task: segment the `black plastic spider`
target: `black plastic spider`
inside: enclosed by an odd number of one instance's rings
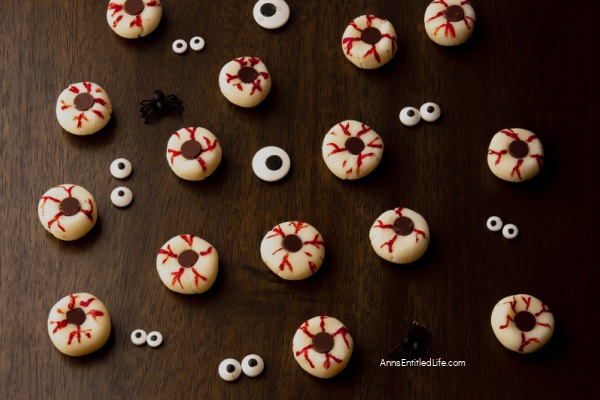
[[[149,120],[154,120],[155,118],[172,110],[177,110],[181,116],[184,109],[182,101],[172,94],[167,96],[160,90],[156,90],[153,95],[152,99],[142,101],[139,106],[140,116],[145,119],[144,123],[148,123]]]
[[[427,339],[429,335],[425,326],[422,325],[418,322],[414,321],[409,324],[407,335],[401,343],[388,352],[388,356],[398,357],[408,359],[415,359],[423,357],[427,355],[429,350],[426,346]]]

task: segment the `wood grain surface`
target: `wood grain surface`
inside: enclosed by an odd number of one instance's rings
[[[516,1],[473,1],[478,21],[473,37],[463,46],[448,49],[435,45],[424,33],[423,16],[429,1],[290,0],[291,18],[284,27],[273,32],[260,28],[252,17],[253,1],[164,1],[163,19],[155,32],[140,40],[124,40],[113,33],[106,21],[107,1],[73,0],[3,0],[0,28],[2,51],[0,108],[2,177],[2,230],[0,288],[0,397],[10,399],[394,398],[413,399],[586,399],[598,396],[598,219],[599,83],[595,17],[599,11],[598,2]],[[80,291],[92,292],[108,306],[113,324],[110,340],[100,351],[78,359],[64,356],[53,347],[46,328],[49,309],[62,297]],[[282,281],[262,263],[259,248],[262,237],[278,222],[301,219],[315,226],[325,237],[327,254],[323,267],[313,278],[297,282]],[[154,264],[158,249],[171,237],[184,233],[196,234],[214,245],[220,255],[219,274],[213,288],[205,294],[188,296],[171,292],[161,283]],[[349,365],[341,375],[329,380],[316,379],[299,368],[290,351],[293,334],[303,321],[323,313],[340,319],[350,330],[357,345]],[[544,300],[556,317],[556,331],[548,347],[526,357],[507,350],[496,340],[489,322],[492,307],[504,296],[525,292]],[[323,137],[333,125],[346,119],[361,120],[380,134],[386,144],[382,162],[371,175],[358,181],[342,181],[329,172],[320,154]],[[370,247],[369,229],[379,214],[398,205],[414,209],[424,215],[431,229],[431,245],[423,259],[409,266],[393,265],[379,258]],[[74,242],[58,241],[42,228],[35,208],[45,190],[62,183],[76,183],[90,190],[98,202],[99,221],[89,234]],[[547,157],[540,176],[516,185],[496,178],[486,166],[487,145],[498,130],[515,127],[529,128],[540,136]],[[349,20],[366,13],[384,16],[395,25],[400,49],[389,64],[375,71],[360,70],[345,59],[339,42]],[[219,138],[225,156],[214,175],[202,182],[186,182],[174,175],[164,158],[170,133],[187,126],[204,126]],[[76,137],[64,131],[56,121],[55,106],[59,93],[71,83],[93,81],[108,91],[115,112],[107,127],[91,137]],[[231,105],[219,92],[217,76],[222,66],[234,57],[251,55],[264,59],[273,77],[273,89],[263,104],[250,110]],[[421,321],[431,331],[430,352],[434,359],[466,361],[466,367],[380,367],[388,351],[402,339],[411,320]],[[253,153],[269,144],[287,149],[293,163],[289,175],[279,183],[263,183],[251,171]],[[145,125],[136,112],[139,101],[150,98],[157,88],[184,101],[185,112]],[[226,357],[241,359],[252,352],[263,356],[267,367],[261,377],[226,383],[219,378],[216,367]],[[406,105],[418,107],[426,101],[436,101],[444,110],[441,120],[408,128],[400,124],[397,113]],[[162,331],[166,341],[157,349],[134,347],[128,337],[135,328]],[[520,228],[518,239],[509,241],[485,228],[485,220],[495,214]],[[175,39],[189,40],[198,34],[206,40],[205,50],[177,55],[170,48]],[[133,163],[134,173],[122,183],[109,175],[109,164],[120,156]],[[110,192],[123,183],[134,192],[134,203],[124,210],[110,203]]]

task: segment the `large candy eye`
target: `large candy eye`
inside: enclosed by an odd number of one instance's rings
[[[233,381],[239,378],[241,374],[241,368],[240,364],[237,360],[229,358],[224,360],[220,363],[218,371],[221,378],[226,381]]]
[[[245,357],[242,361],[241,367],[244,374],[250,377],[255,377],[259,375],[263,372],[264,368],[264,363],[263,359],[259,356],[255,354],[250,354]]]
[[[282,179],[289,172],[291,164],[288,154],[281,148],[273,146],[269,146],[258,151],[253,158],[252,163],[252,167],[255,174],[261,179],[268,182],[273,182]]]
[[[416,108],[412,107],[405,107],[400,111],[399,118],[402,124],[406,126],[414,126],[420,122],[421,117],[419,112]]]
[[[170,167],[176,175],[183,179],[193,181],[200,181],[211,175],[216,169],[221,162],[222,154],[222,149],[217,137],[205,128],[199,127],[187,127],[179,130],[172,134],[168,142],[166,156]]]
[[[426,32],[432,41],[440,45],[447,46],[453,46],[461,44],[467,40],[472,34],[475,22],[475,13],[473,8],[468,0],[436,0],[431,3],[426,10],[424,18],[425,28]]]
[[[248,108],[256,106],[264,100],[270,92],[271,86],[271,77],[266,66],[259,58],[245,56],[236,58],[225,65],[221,70],[219,76],[219,87],[224,96],[231,102],[239,106]]]
[[[260,26],[266,29],[276,29],[284,25],[288,21],[290,14],[290,10],[288,4],[282,0],[260,0],[254,5],[253,14],[254,18]]]
[[[58,121],[65,130],[75,135],[90,135],[102,129],[109,121],[111,117],[112,109],[111,103],[107,94],[101,87],[94,83],[90,82],[81,82],[72,84],[59,95],[56,106],[56,113]]]
[[[132,203],[133,198],[133,194],[131,190],[126,187],[122,186],[114,189],[111,193],[111,201],[115,206],[120,207],[125,207]]]
[[[488,219],[486,224],[488,229],[491,231],[496,232],[501,230],[503,225],[503,224],[502,220],[498,217],[497,216],[493,216]]]
[[[420,114],[422,119],[428,122],[433,122],[439,119],[441,115],[441,110],[439,106],[435,103],[431,102],[427,102],[421,106],[420,110]]]
[[[131,174],[132,170],[132,165],[126,158],[120,158],[113,161],[110,166],[110,172],[112,176],[118,179],[125,179]]]
[[[489,146],[487,159],[489,168],[498,177],[504,180],[514,182],[524,181],[532,178],[538,174],[543,164],[544,156],[543,147],[538,137],[532,132],[528,130],[517,128],[504,129],[494,135]]]
[[[156,29],[160,21],[162,14],[161,0],[111,0],[108,5],[107,14],[107,21],[115,33],[122,37],[131,39],[146,36]]]
[[[130,338],[133,344],[137,346],[140,346],[146,343],[147,337],[147,335],[145,331],[141,329],[136,329],[136,330],[132,332]]]
[[[506,224],[502,230],[503,236],[507,239],[512,239],[516,238],[519,232],[518,228],[513,224]]]
[[[158,347],[162,344],[163,340],[163,336],[160,332],[156,331],[153,331],[147,334],[147,344],[151,347],[155,348]]]
[[[342,35],[342,46],[345,56],[355,65],[360,68],[367,69],[375,69],[389,62],[397,50],[397,38],[393,25],[385,19],[372,15],[363,15],[352,20]]]

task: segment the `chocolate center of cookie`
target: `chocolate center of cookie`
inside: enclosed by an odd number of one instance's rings
[[[276,9],[277,10],[275,5],[271,3],[266,3],[261,6],[260,11],[261,14],[266,17],[270,17],[274,15],[276,13]]]
[[[333,348],[334,344],[334,339],[332,335],[326,332],[320,332],[313,336],[312,342],[314,350],[320,353],[327,353]]]
[[[346,140],[345,145],[344,145],[347,151],[354,155],[358,155],[359,154],[364,150],[365,146],[364,142],[359,138],[357,137],[351,137]]]
[[[266,167],[270,170],[275,171],[279,170],[282,167],[283,161],[280,156],[273,155],[269,157],[268,157],[265,162]]]
[[[80,210],[81,208],[79,200],[74,197],[67,197],[60,202],[59,207],[60,211],[66,216],[71,216],[77,214]]]
[[[79,325],[83,324],[86,319],[86,316],[84,311],[80,308],[75,308],[75,309],[67,311],[66,316],[67,321],[72,324]]]
[[[298,251],[303,247],[303,243],[299,236],[293,234],[291,235],[286,235],[282,241],[282,245],[285,250],[291,253],[297,252]]]
[[[139,14],[143,11],[144,7],[144,4],[142,0],[127,0],[124,5],[124,9],[127,14],[134,16]]]
[[[81,111],[85,111],[92,107],[94,103],[94,99],[92,95],[88,93],[80,93],[75,97],[74,101],[74,105],[77,110]]]
[[[520,331],[527,332],[533,330],[536,325],[536,320],[535,316],[531,313],[527,311],[521,311],[515,315],[514,320],[515,324]]]
[[[445,19],[446,19],[451,22],[458,22],[464,19],[464,11],[462,7],[458,5],[453,5],[448,7],[445,11],[444,15]]]
[[[258,77],[258,73],[254,68],[250,67],[243,67],[239,70],[238,74],[238,78],[244,83],[250,83],[254,82],[257,78]]]
[[[195,264],[199,258],[199,256],[195,251],[191,250],[186,250],[184,251],[178,255],[178,261],[181,266],[185,268],[189,268],[195,265]]]
[[[198,141],[194,140],[189,140],[185,142],[184,142],[181,147],[181,151],[183,156],[188,159],[194,159],[198,157],[202,152],[202,148],[200,143]]]
[[[393,224],[393,231],[398,235],[402,236],[406,236],[412,233],[414,229],[414,224],[411,218],[402,216],[396,219]]]
[[[362,31],[361,40],[364,42],[368,44],[373,45],[377,44],[381,39],[382,36],[380,31],[376,28],[373,27],[369,27]]]
[[[509,151],[512,157],[520,159],[523,158],[527,156],[529,152],[529,148],[526,142],[525,142],[521,140],[515,140],[509,144]]]

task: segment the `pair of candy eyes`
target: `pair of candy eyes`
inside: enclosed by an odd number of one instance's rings
[[[173,42],[172,48],[174,52],[178,54],[182,54],[186,51],[188,46],[187,42],[181,39],[178,39]],[[200,51],[205,47],[205,42],[203,38],[199,36],[195,36],[190,41],[190,48],[195,51]]]
[[[503,223],[501,219],[496,216],[491,216],[487,221],[487,228],[491,231],[496,232],[502,230],[503,236],[507,239],[514,239],[518,235],[519,231],[516,225],[512,224],[506,224],[503,228]]]
[[[259,0],[255,5],[253,11],[253,16],[256,22],[262,27],[266,29],[276,29],[284,25],[288,21],[290,14],[290,9],[286,2],[282,0]]]
[[[428,122],[433,122],[439,119],[441,115],[441,110],[439,106],[435,103],[431,102],[427,102],[421,106],[419,111],[413,107],[406,107],[402,109],[399,115],[400,120],[404,125],[409,126],[413,126],[419,123],[421,119],[422,119]]]
[[[126,207],[133,201],[133,193],[129,188],[122,186],[114,189],[111,193],[111,202],[118,207]],[[112,176],[118,179],[125,179],[132,173],[132,164],[126,159],[120,158],[113,161],[110,166],[110,171]]]
[[[144,330],[138,329],[131,333],[131,340],[135,346],[140,346],[146,343],[151,347],[155,348],[160,346],[163,341],[163,337],[161,333],[157,331],[153,331],[147,334]]]
[[[242,372],[249,377],[255,377],[261,374],[264,369],[264,362],[262,358],[255,354],[250,354],[243,358],[241,365],[236,359],[227,359],[222,361],[219,366],[219,374],[222,379],[226,381],[233,381],[239,378]]]

